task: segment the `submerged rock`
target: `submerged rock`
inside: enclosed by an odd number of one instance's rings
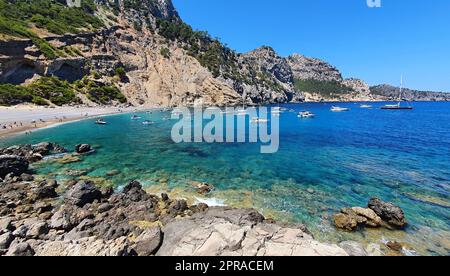
[[[395,205],[391,203],[385,202],[377,198],[373,198],[368,202],[368,207],[374,211],[377,215],[381,217],[382,220],[387,222],[390,225],[400,229],[404,228],[407,224],[407,222],[403,211],[400,207]]]
[[[196,189],[199,194],[204,195],[205,195],[211,192],[214,188],[212,185],[205,182],[200,182],[194,181],[193,183],[192,181],[192,186]]]
[[[77,153],[82,154],[90,152],[92,149],[91,145],[87,144],[80,144],[75,146],[75,149]]]
[[[69,154],[62,156],[61,158],[55,159],[55,161],[61,164],[67,164],[76,163],[82,161],[82,159],[78,156],[73,155]]]

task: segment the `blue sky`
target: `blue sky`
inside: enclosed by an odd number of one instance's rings
[[[382,8],[368,8],[364,0],[172,0],[183,19],[195,29],[206,30],[213,36],[219,38],[230,47],[240,52],[246,52],[263,45],[270,45],[283,57],[295,52],[309,56],[324,59],[339,68],[345,77],[355,77],[365,79],[370,85],[384,83],[399,85],[400,74],[404,75],[406,86],[414,89],[444,91],[450,92],[450,0],[381,0]]]

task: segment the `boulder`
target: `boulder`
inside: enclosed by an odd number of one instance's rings
[[[61,230],[68,230],[72,227],[72,223],[70,221],[69,216],[65,210],[63,205],[61,208],[61,209],[56,212],[55,213],[52,217],[50,221],[50,226],[52,229]]]
[[[386,246],[390,249],[397,252],[401,252],[403,249],[403,245],[401,243],[394,241],[390,241],[386,243]]]
[[[340,213],[333,216],[333,218],[334,224],[337,228],[349,231],[353,231],[357,229],[358,225],[358,223],[357,219],[353,216],[346,214]]]
[[[26,236],[30,239],[36,239],[41,237],[49,232],[48,224],[46,222],[42,221],[41,221],[30,226],[30,228],[27,232]]]
[[[169,201],[169,197],[167,193],[162,193],[161,195],[161,199],[165,202]]]
[[[28,171],[29,162],[23,157],[14,155],[0,155],[0,178],[4,178],[9,174],[13,174],[14,176],[18,176]]]
[[[211,192],[214,188],[213,186],[209,184],[204,182],[200,182],[194,181],[193,183],[192,181],[192,186],[196,189],[199,194],[204,195],[205,195]]]
[[[175,215],[179,215],[181,214],[188,209],[188,206],[186,200],[176,200],[170,205],[168,210],[170,214]]]
[[[26,225],[22,225],[18,227],[13,233],[13,234],[15,237],[24,238],[27,236],[27,231],[28,233],[29,227]]]
[[[0,250],[3,250],[8,249],[8,248],[13,240],[14,240],[14,236],[10,233],[12,232],[7,232],[1,235],[0,236]]]
[[[36,199],[46,199],[59,197],[54,187],[50,186],[44,186],[36,189]]]
[[[12,220],[13,222],[12,218],[6,217],[2,218],[0,218],[0,234],[1,234],[8,231],[12,231],[13,229]]]
[[[382,220],[386,222],[390,225],[400,229],[404,228],[407,224],[407,222],[403,211],[400,207],[395,205],[391,203],[385,202],[377,198],[373,198],[368,202],[368,207],[376,213]]]
[[[75,146],[75,149],[77,153],[82,154],[90,152],[92,149],[91,145],[87,144],[80,144]]]
[[[51,143],[45,142],[43,142],[32,146],[33,151],[40,154],[40,155],[44,156],[50,154],[50,153],[53,149],[53,145]]]
[[[128,184],[128,185],[124,187],[123,192],[127,197],[129,199],[134,202],[137,202],[142,201],[148,198],[148,197],[147,193],[143,190],[141,184],[137,181],[133,181]]]
[[[371,227],[380,227],[382,223],[382,219],[372,210],[368,208],[354,207],[352,209],[355,214],[359,216],[361,216],[367,219],[365,222],[365,225]]]
[[[137,255],[140,256],[150,256],[155,254],[159,248],[162,242],[162,236],[161,229],[158,227],[154,227],[145,230],[136,238],[134,247],[133,248]]]
[[[102,194],[95,186],[92,182],[88,181],[80,181],[70,189],[67,193],[66,197],[67,201],[77,206],[82,207],[87,204],[93,202],[102,198]]]
[[[29,174],[23,173],[20,177],[23,181],[30,182],[34,180],[34,176]]]
[[[22,242],[24,243],[18,243],[10,246],[10,247],[7,253],[6,252],[6,256],[32,256],[34,255],[34,251],[31,247],[27,242]]]

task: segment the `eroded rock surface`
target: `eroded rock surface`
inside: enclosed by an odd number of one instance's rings
[[[311,236],[303,231],[301,226],[290,228],[264,222],[263,217],[253,210],[234,209],[221,207],[222,208],[210,208],[207,212],[196,214],[190,218],[169,223],[163,229],[165,236],[165,241],[157,254],[161,256],[181,256],[185,255],[202,256],[319,256],[323,255],[346,256],[347,254],[343,249],[335,245],[326,244],[315,241]]]

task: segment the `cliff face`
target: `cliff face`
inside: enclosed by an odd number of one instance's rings
[[[287,62],[291,68],[293,73],[294,77],[298,79],[305,80],[312,79],[322,81],[332,81],[341,82],[343,79],[341,74],[336,68],[329,64],[321,60],[313,58],[309,58],[299,54],[293,54],[287,58]]]
[[[389,97],[386,93],[375,89],[373,94],[364,81],[355,79],[343,79],[339,70],[324,61],[295,54],[286,58],[278,55],[272,48],[265,46],[244,54],[236,53],[204,33],[193,31],[179,16],[171,0],[95,0],[96,10],[89,12],[104,23],[104,27],[86,32],[85,27],[80,34],[53,35],[48,29],[39,29],[32,21],[25,24],[40,37],[12,37],[8,34],[6,40],[0,40],[0,83],[9,83],[17,85],[26,84],[42,76],[53,76],[72,82],[94,73],[101,76],[94,81],[117,86],[132,105],[165,106],[190,105],[202,103],[206,105],[235,105],[244,102],[252,104],[332,100],[371,100]],[[307,84],[307,91],[296,84],[299,80]],[[126,74],[118,79],[117,70],[123,68]],[[416,100],[426,96],[416,93],[410,93]],[[91,101],[80,95],[81,100],[86,104],[93,105]],[[48,48],[53,52],[53,58],[48,52]],[[84,10],[92,10],[83,6]],[[446,98],[440,96],[435,99]],[[324,85],[327,89],[324,94]]]
[[[401,98],[402,100],[415,101],[450,101],[450,93],[435,92],[429,91],[422,91],[407,89],[403,89],[400,94],[400,88],[385,84],[381,85],[370,87],[371,94],[378,96],[382,99],[392,101],[397,101]]]

